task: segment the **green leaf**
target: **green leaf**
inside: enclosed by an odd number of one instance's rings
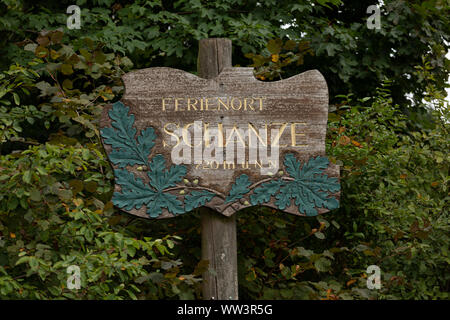
[[[150,127],[142,131],[137,140],[135,140],[136,130],[133,126],[134,122],[134,115],[128,115],[129,109],[120,102],[116,102],[108,113],[112,121],[112,127],[102,129],[101,134],[106,144],[110,144],[114,150],[109,155],[110,160],[121,168],[137,164],[146,165],[156,137],[154,129]]]
[[[295,198],[295,204],[299,207],[299,212],[304,213],[308,216],[313,216],[317,215],[317,208],[326,208],[330,210],[338,208],[339,204],[338,200],[329,196],[329,192],[333,193],[340,191],[340,184],[336,178],[330,178],[322,172],[328,167],[329,162],[326,157],[320,157],[312,158],[300,168],[300,162],[296,160],[293,154],[286,154],[284,163],[288,174],[295,180],[286,182],[285,186],[280,189],[280,193],[276,195],[277,201],[274,203],[282,210],[291,205],[291,200]]]
[[[215,194],[206,190],[202,190],[200,191],[192,191],[188,196],[187,194],[184,201],[185,205],[185,211],[187,212],[192,210],[203,205],[207,202],[211,200],[215,195]]]
[[[13,95],[14,101],[16,105],[19,105],[20,103],[20,99],[17,93],[14,92]]]
[[[187,171],[186,167],[181,165],[174,165],[166,170],[166,162],[163,156],[159,154],[154,157],[149,164],[148,158],[153,147],[156,136],[154,129],[150,127],[142,130],[139,136],[135,140],[136,130],[134,127],[134,115],[129,115],[129,108],[120,102],[116,102],[108,114],[112,121],[112,127],[104,128],[101,133],[105,143],[111,145],[113,150],[109,155],[110,160],[121,169],[115,169],[116,183],[122,187],[122,192],[115,192],[112,200],[115,205],[126,210],[139,209],[146,204],[148,214],[152,217],[157,217],[162,214],[162,209],[165,208],[172,214],[179,214],[185,212],[181,202],[175,195],[162,192],[167,188],[172,187],[182,180]],[[133,174],[121,168],[137,164],[146,165],[149,169],[148,176],[150,180],[150,185],[145,184],[142,179],[136,178]]]
[[[259,187],[255,189],[253,193],[250,197],[250,201],[252,205],[256,205],[266,203],[264,202],[269,202],[272,196],[279,192],[280,187],[284,184],[282,180],[273,180],[268,182],[264,183]]]
[[[65,75],[69,75],[73,73],[72,65],[68,64],[62,64],[61,67],[61,72]]]
[[[281,39],[271,39],[267,44],[267,48],[271,54],[277,54],[280,52],[283,45],[283,43]]]
[[[325,239],[325,235],[321,232],[315,232],[314,235],[319,239]]]
[[[31,170],[26,170],[24,173],[22,178],[23,182],[28,183],[30,183],[31,182],[32,174]]]
[[[244,195],[250,191],[248,188],[251,184],[247,175],[243,174],[237,178],[234,184],[233,184],[229,194],[226,198],[226,203],[232,202],[242,198]]]
[[[165,170],[165,160],[162,155],[158,154],[152,160],[149,167],[150,169],[148,175],[150,179],[150,183],[156,190],[161,191],[167,188],[175,186],[178,181],[180,183],[187,171],[186,167],[182,165],[172,165],[169,170]]]
[[[153,201],[150,202],[147,206],[147,212],[150,216],[155,218],[162,214],[162,208],[166,208],[170,213],[175,214],[181,214],[185,212],[182,206],[182,203],[174,194],[158,192],[155,197]]]
[[[156,192],[151,189],[149,185],[144,184],[141,178],[136,178],[133,174],[126,170],[120,169],[114,170],[116,179],[116,183],[120,185],[122,189],[120,193],[118,192],[114,192],[112,200],[113,204],[121,208],[125,208],[126,210],[130,210],[134,208],[139,209],[145,204],[148,204],[155,200],[156,196]]]
[[[318,272],[325,272],[329,270],[331,266],[331,262],[329,259],[322,257],[321,257],[314,262],[314,266]]]
[[[36,189],[32,189],[30,192],[30,199],[34,201],[40,201],[41,199],[41,195],[40,191]]]

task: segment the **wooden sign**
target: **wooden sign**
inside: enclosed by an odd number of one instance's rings
[[[215,79],[204,79],[180,70],[169,68],[149,68],[128,73],[123,78],[125,85],[125,94],[121,101],[108,106],[104,109],[101,121],[102,140],[115,172],[115,190],[112,201],[116,206],[129,213],[146,218],[162,218],[171,217],[188,212],[200,206],[206,206],[228,216],[245,207],[256,205],[264,205],[298,215],[313,216],[337,208],[339,204],[339,167],[329,162],[325,155],[325,139],[328,111],[328,91],[326,81],[318,70],[308,71],[284,80],[272,82],[263,82],[254,78],[252,68],[225,68]]]

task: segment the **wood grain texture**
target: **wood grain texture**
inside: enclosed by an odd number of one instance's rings
[[[139,131],[150,126],[154,128],[158,137],[150,157],[160,153],[167,159],[171,159],[171,147],[163,147],[163,140],[169,141],[170,137],[162,130],[167,123],[174,123],[181,126],[198,121],[214,126],[220,123],[225,127],[231,128],[235,125],[245,127],[250,123],[257,129],[268,123],[306,123],[305,127],[299,128],[306,135],[297,137],[298,143],[303,147],[291,147],[292,138],[288,127],[280,139],[280,145],[288,145],[280,150],[280,170],[286,172],[283,167],[284,154],[292,153],[303,162],[312,157],[325,155],[325,139],[328,110],[328,90],[326,81],[318,70],[308,71],[284,80],[272,82],[263,82],[254,78],[252,68],[231,68],[231,61],[219,63],[214,62],[214,49],[200,50],[200,56],[209,61],[203,69],[199,67],[200,74],[210,79],[201,78],[181,70],[169,68],[152,68],[134,71],[126,74],[123,78],[126,87],[122,102],[130,108],[130,113],[135,115],[135,126]],[[191,190],[212,189],[217,195],[206,206],[228,216],[251,204],[246,203],[247,197],[242,201],[229,204],[225,203],[225,198],[236,178],[242,174],[248,175],[254,187],[269,177],[261,175],[259,168],[243,168],[239,165],[233,170],[220,167],[214,170],[187,164],[188,169],[187,178],[191,181],[197,180],[199,184],[186,187]],[[185,99],[190,98],[200,100],[205,98],[226,100],[236,98],[242,102],[244,98],[263,98],[263,108],[254,110],[250,108],[237,110],[230,109],[210,110],[219,108],[213,103],[209,110],[192,110],[175,111],[173,105],[168,104],[166,111],[162,111],[162,98],[170,98],[173,104],[175,98]],[[112,125],[107,113],[112,106],[106,106],[103,111],[101,122],[101,128]],[[326,171],[329,177],[339,177],[339,167],[331,163]],[[132,209],[127,212],[145,218],[149,218],[144,205],[141,209]],[[145,172],[137,171],[136,166],[127,168],[146,183],[148,178]],[[285,211],[292,214],[301,215],[293,202]],[[165,218],[173,216],[165,210],[159,218]],[[109,154],[111,147],[105,143],[105,149]],[[267,206],[277,208],[273,200]],[[318,208],[319,213],[328,212],[323,208]],[[224,56],[228,49],[220,49]],[[216,77],[211,76],[218,71],[222,71]],[[114,190],[120,192],[120,186],[116,186]],[[178,196],[179,188],[172,193]],[[339,192],[333,195],[339,200]],[[216,41],[212,46],[218,46]],[[235,100],[236,108],[239,103]]]

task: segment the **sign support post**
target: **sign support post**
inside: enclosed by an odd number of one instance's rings
[[[238,294],[237,245],[236,232],[236,216],[226,217],[210,208],[200,208],[202,228],[202,260],[209,261],[208,270],[203,273],[203,298],[206,300],[238,300]],[[232,67],[232,43],[230,39],[220,38],[211,38],[199,40],[198,67],[198,72],[200,77],[208,79],[214,78],[219,75],[223,68]]]

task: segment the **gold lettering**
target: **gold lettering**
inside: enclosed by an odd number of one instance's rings
[[[268,161],[269,165],[269,168],[275,168],[275,165],[273,161],[269,159]]]
[[[176,126],[178,129],[179,125],[175,123],[168,123],[164,125],[163,131],[167,134],[176,138],[177,141],[174,147],[178,146],[179,142],[180,144],[180,139],[177,135],[172,132],[174,131],[169,131],[167,127],[172,124]],[[164,147],[168,145],[163,139],[163,145]]]
[[[303,133],[296,133],[296,125],[306,125],[306,123],[302,122],[299,123],[295,122],[291,124],[291,143],[292,147],[303,147],[307,146],[306,144],[298,145],[296,143],[296,137],[299,136],[305,136],[305,134]]]
[[[209,123],[206,123],[205,121],[204,126],[204,137],[205,147],[209,147],[210,145],[209,127]]]
[[[248,122],[249,135],[250,137],[251,130],[252,131],[253,131],[260,142],[263,146],[267,146],[267,124],[265,124],[266,135],[265,142],[262,138],[257,131],[250,122],[249,124]],[[249,147],[252,147],[251,142],[251,140],[249,136]]]
[[[235,164],[234,162],[230,163],[231,162],[224,161],[223,164],[223,168],[226,169],[231,169],[232,166],[232,169],[235,169]]]
[[[191,106],[193,109],[194,110],[198,111],[197,110],[196,104],[197,106],[198,100],[196,99],[192,99],[195,100],[195,103],[191,103],[191,98],[188,98],[187,101],[187,110],[190,111]]]
[[[162,98],[162,111],[166,111],[166,107],[165,100],[172,100],[172,98]]]
[[[231,101],[231,106],[233,110],[240,110],[242,106],[242,102],[239,98],[232,98]],[[237,99],[239,102],[239,108],[236,109],[234,106],[234,100]]]
[[[263,99],[266,99],[264,98],[254,98],[258,100],[259,100],[260,104],[259,102],[259,110],[262,111],[263,109]]]
[[[247,110],[247,106],[253,111],[255,110],[253,106],[252,105],[254,101],[254,99],[250,98],[248,98],[252,101],[248,104],[247,103],[247,98],[244,98],[244,110]]]
[[[211,161],[210,165],[211,169],[215,170],[219,168],[219,164],[216,160],[212,160],[214,161]],[[214,167],[213,165],[214,163]]]
[[[218,109],[208,109],[208,107],[212,107],[213,106],[209,105],[210,101],[209,103],[209,98],[205,98],[205,110],[209,110],[213,111]]]
[[[184,109],[178,109],[179,106],[178,101],[181,100],[185,100],[182,98],[176,98],[174,99],[175,101],[175,111],[184,111]]]
[[[275,138],[274,139],[273,138],[272,145],[277,146],[282,135],[284,131],[288,124],[289,123],[272,123],[272,125],[281,125],[280,130]],[[287,145],[278,145],[281,147],[287,147]]]
[[[227,96],[227,101],[226,105],[219,97],[218,100],[218,110],[220,110],[220,107],[221,105],[225,107],[227,111],[228,109],[229,111],[229,104],[228,106],[229,100]]]
[[[227,147],[229,142],[230,142],[234,132],[238,133],[237,134],[238,140],[240,140],[244,148],[246,147],[244,139],[241,135],[239,131],[236,126],[237,125],[234,125],[226,141],[225,147]]]
[[[191,144],[190,143],[188,140],[188,135],[187,137],[188,131],[190,126],[194,125],[194,123],[189,123],[185,125],[182,130],[182,135],[184,143],[188,146],[192,148],[193,147],[200,146],[202,144],[202,140],[200,140],[198,145],[195,146]]]
[[[222,148],[223,146],[224,148],[224,136],[223,125],[222,123],[218,123],[218,141],[217,146]]]

